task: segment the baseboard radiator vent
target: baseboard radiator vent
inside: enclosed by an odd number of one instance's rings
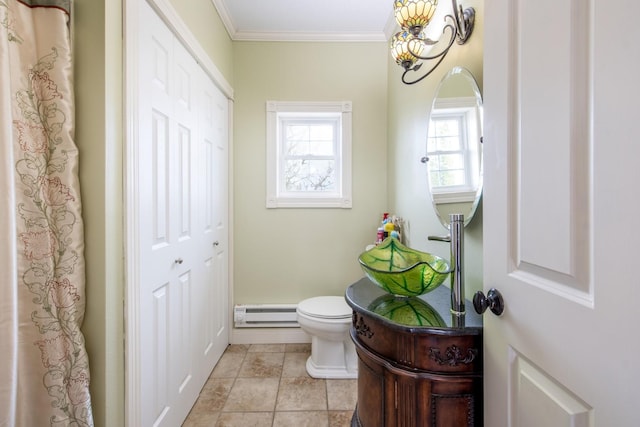
[[[296,312],[297,304],[255,304],[253,305],[236,305],[234,308],[234,323],[236,328],[256,328],[263,327],[268,328],[299,327],[297,320]]]

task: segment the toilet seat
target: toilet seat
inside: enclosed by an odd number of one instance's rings
[[[305,315],[316,318],[333,319],[346,319],[352,317],[352,310],[345,301],[344,297],[338,296],[321,296],[307,299],[300,302],[297,307],[298,312]]]

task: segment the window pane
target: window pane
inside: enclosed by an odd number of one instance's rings
[[[437,151],[459,151],[461,148],[460,139],[456,136],[454,137],[445,137],[437,139]]]
[[[308,126],[301,126],[291,125],[286,127],[286,134],[284,148],[285,155],[304,155],[308,153],[309,130]]]
[[[465,164],[465,136],[461,131],[465,119],[463,114],[432,118],[430,124],[428,145],[429,165],[429,177],[432,188],[444,187],[459,186],[464,186],[466,183]]]
[[[444,120],[438,120],[437,131],[438,136],[445,136],[458,135],[459,127],[459,120],[455,119],[446,119]]]
[[[336,185],[335,160],[317,160],[295,159],[293,160],[287,160],[285,166],[285,180],[284,185],[285,191],[291,192],[302,191],[336,191]]]
[[[333,141],[310,141],[310,147],[309,154],[319,156],[334,156],[334,146]]]
[[[439,168],[445,170],[460,169],[464,169],[464,160],[462,154],[448,154],[444,155],[437,156],[439,157]]]
[[[429,158],[429,174],[432,187],[457,186],[465,185],[464,160],[464,155],[457,153],[453,154],[446,154],[434,155]]]
[[[333,140],[334,132],[334,126],[329,124],[321,124],[317,125],[310,126],[309,132],[310,139],[317,140]]]
[[[335,129],[333,124],[304,124],[302,125],[286,125],[285,148],[285,154],[287,155],[334,156],[334,141]]]
[[[432,186],[434,187],[438,187],[442,186],[442,184],[440,178],[441,176],[439,171],[431,171],[429,174],[429,178]]]
[[[452,171],[440,172],[439,176],[440,186],[458,186],[464,184],[464,171],[460,170],[456,170]]]
[[[309,141],[309,127],[305,125],[290,125],[286,127],[287,133],[287,139],[291,141],[291,140],[296,141]]]
[[[458,135],[459,131],[459,120],[455,118],[449,119],[433,119],[430,121],[429,132],[429,137],[439,137],[454,136]]]
[[[436,171],[430,172],[430,178],[433,188],[451,186],[459,186],[464,184],[464,171],[458,170],[451,171]]]
[[[460,133],[460,126],[463,119],[459,117],[452,117],[450,118],[443,118],[431,119],[429,127],[429,142],[428,147],[431,152],[446,151],[458,151],[463,149],[462,139]]]
[[[284,147],[285,151],[285,155],[290,156],[294,156],[298,155],[299,156],[306,155],[308,152],[308,141],[295,141],[289,140],[291,141],[286,142]]]

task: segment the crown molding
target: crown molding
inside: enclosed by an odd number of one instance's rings
[[[228,33],[233,41],[236,31],[236,27],[228,10],[224,1],[220,0],[211,0],[220,18]]]
[[[351,33],[323,32],[266,32],[238,31],[237,26],[223,0],[211,0],[218,13],[218,14],[232,41],[260,41],[321,42],[384,42],[389,40],[394,29],[386,30],[391,24],[396,25],[394,16],[391,14],[385,29],[379,32]]]
[[[232,36],[232,40],[237,41],[278,41],[301,42],[383,42],[387,40],[385,33],[381,31],[372,33],[334,33],[324,32],[320,33],[304,32],[237,32]]]

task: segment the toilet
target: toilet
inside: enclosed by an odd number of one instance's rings
[[[320,296],[307,299],[300,302],[297,307],[297,320],[302,330],[311,336],[312,342],[311,354],[306,363],[306,369],[309,375],[314,378],[325,378],[338,379],[357,378],[357,357],[354,345],[349,334],[352,316],[352,311],[342,296]]]

